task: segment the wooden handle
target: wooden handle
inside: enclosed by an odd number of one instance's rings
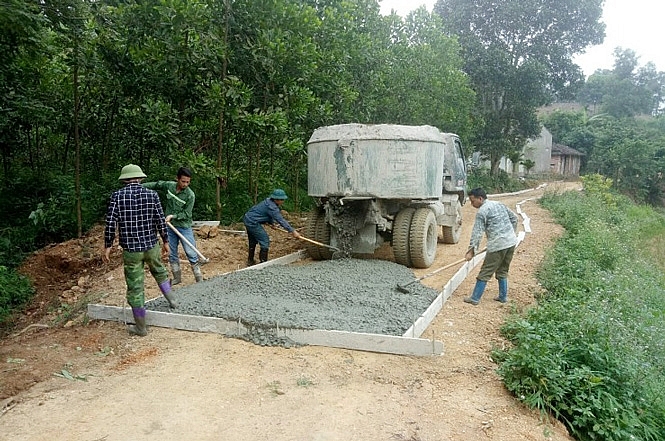
[[[204,261],[208,261],[208,259],[192,244],[172,225],[171,226],[170,222],[166,222],[166,223],[173,231],[183,242],[184,243],[194,250],[200,258]]]
[[[438,273],[453,266],[457,265],[466,261],[466,258],[462,258],[458,260],[444,266],[433,271],[432,272],[420,277],[413,282],[418,281],[419,281],[425,278],[429,277]],[[479,251],[476,255],[480,254],[486,251],[487,248],[483,248],[485,249]]]
[[[333,246],[329,245],[319,242],[313,240],[308,238],[301,235],[300,238],[301,239],[314,244],[317,245],[321,246],[337,251],[339,251],[339,249]]]

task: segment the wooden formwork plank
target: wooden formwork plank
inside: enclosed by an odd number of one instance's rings
[[[476,266],[485,259],[486,252],[482,252],[466,262],[444,286],[442,290],[432,303],[425,311],[403,335],[413,338],[419,338],[434,319],[443,306],[443,305],[465,279],[471,271]]]
[[[219,226],[220,222],[218,221],[192,221],[192,228],[199,228],[204,226],[208,226],[213,227]]]
[[[443,354],[443,345],[442,341],[400,336],[362,333],[333,330],[280,329],[278,335],[287,337],[299,343],[313,345],[393,354],[400,355],[413,355],[418,356],[439,355]]]
[[[146,324],[150,326],[154,326],[199,332],[209,332],[218,333],[230,336],[237,336],[247,333],[247,329],[242,323],[214,317],[196,316],[182,314],[148,310],[146,313]],[[128,323],[134,323],[131,307],[123,307],[94,304],[88,304],[87,315],[92,319],[107,320]]]
[[[521,209],[521,205],[532,199],[526,199],[517,204],[516,207],[517,213],[521,215],[523,219],[522,224],[523,222],[523,228],[526,233],[531,233],[530,220],[530,219],[527,214],[522,211]]]
[[[265,262],[239,269],[231,272],[241,271],[254,270],[264,268],[268,266],[277,265],[286,265],[297,261],[307,257],[307,252],[304,250],[299,250],[299,251],[274,259],[269,260]],[[225,273],[221,275],[229,274],[230,273]]]
[[[403,355],[415,355],[419,356],[434,355],[441,355],[443,351],[443,345],[442,341],[388,335],[361,333],[333,330],[308,330],[285,328],[274,328],[275,334],[279,337],[287,337],[298,344],[313,345]],[[199,332],[208,332],[221,334],[231,337],[237,337],[248,333],[249,329],[241,323],[220,318],[188,315],[154,311],[147,311],[146,318],[147,325]],[[127,323],[133,323],[131,308],[91,304],[88,307],[88,316],[93,319],[109,320]]]

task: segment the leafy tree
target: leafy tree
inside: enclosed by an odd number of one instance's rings
[[[605,114],[601,114],[588,117],[586,112],[565,112],[557,111],[544,118],[544,123],[552,133],[554,140],[573,147],[586,153],[586,162],[585,169],[587,173],[595,173],[610,177],[615,189],[631,196],[634,200],[661,204],[664,189],[663,174],[665,167],[665,151],[663,147],[665,140],[665,126],[662,118],[652,119],[618,118]]]
[[[471,130],[471,116],[474,97],[474,93],[462,71],[463,62],[460,56],[460,47],[454,40],[442,32],[441,21],[437,15],[428,13],[425,8],[421,7],[408,15],[404,20],[394,15],[388,18],[391,27],[392,43],[387,55],[388,59],[382,71],[384,89],[378,89],[377,106],[373,122],[384,123],[419,124],[427,124],[435,126],[445,131],[456,132],[465,138]]]
[[[592,110],[607,113],[618,118],[635,116],[641,114],[657,114],[661,108],[665,86],[665,73],[657,72],[654,63],[649,63],[643,67],[638,66],[638,57],[634,51],[629,49],[616,48],[614,52],[615,60],[613,70],[599,70],[590,76],[580,93],[580,101],[587,106],[592,106]]]
[[[602,121],[611,117],[606,114],[597,114],[590,116],[590,112],[584,110],[577,112],[566,112],[557,110],[541,119],[542,123],[552,133],[554,142],[568,146],[585,154],[582,160],[582,172],[585,170],[587,162],[592,156],[596,142],[597,131],[595,130]]]
[[[16,218],[27,222],[29,213],[34,213],[31,229],[39,229],[37,241],[60,240],[102,218],[109,191],[117,187],[117,170],[128,162],[138,163],[154,178],[171,178],[176,165],[188,165],[194,169],[198,216],[214,215],[225,222],[236,221],[256,197],[277,186],[289,189],[298,210],[309,202],[305,199],[306,141],[317,126],[344,122],[428,124],[466,136],[470,132],[473,97],[463,65],[458,44],[442,32],[441,21],[423,8],[405,19],[397,16],[382,17],[376,0],[251,0],[56,0],[26,1],[10,0],[0,5],[0,49],[6,57],[0,60],[0,128],[0,144],[6,176],[11,176],[0,201],[17,209]]]
[[[40,67],[48,50],[47,21],[41,13],[38,1],[8,0],[0,3],[0,146],[2,154],[4,180],[8,180],[13,159],[21,150],[25,150],[25,142],[29,142],[29,134],[30,121],[37,119],[44,109],[44,105],[36,94],[42,74]]]
[[[523,0],[506,1],[482,0],[471,2],[464,0],[438,0],[433,10],[442,17],[446,31],[457,36],[462,47],[466,73],[470,77],[477,95],[477,119],[479,128],[473,140],[479,150],[490,159],[492,172],[496,174],[501,157],[522,149],[528,139],[537,135],[540,129],[535,113],[536,108],[551,101],[556,96],[565,96],[570,88],[582,81],[582,74],[571,58],[589,45],[601,43],[604,35],[604,25],[599,22],[602,12],[602,0],[573,1]]]

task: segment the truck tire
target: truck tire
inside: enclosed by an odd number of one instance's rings
[[[396,263],[409,267],[413,266],[412,265],[409,247],[409,239],[412,219],[416,210],[413,208],[405,208],[399,211],[394,220],[392,234],[392,243],[393,251]]]
[[[325,220],[325,211],[318,209],[313,209],[308,217],[308,222],[306,228],[306,236],[324,244],[330,244],[330,228]],[[331,258],[332,254],[329,249],[313,244],[306,242],[305,249],[310,257],[314,260],[327,260]]]
[[[461,205],[457,204],[457,217],[454,226],[442,226],[442,232],[443,236],[442,241],[445,244],[457,244],[460,240],[462,229],[462,220]]]
[[[409,247],[411,260],[413,267],[420,268],[427,268],[431,266],[436,256],[438,237],[438,226],[436,222],[436,217],[433,211],[428,208],[420,208],[415,211],[411,224]]]

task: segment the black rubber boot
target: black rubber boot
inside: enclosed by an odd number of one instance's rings
[[[268,249],[261,249],[259,253],[259,258],[261,263],[268,261]]]
[[[128,330],[131,335],[143,336],[147,336],[147,329],[145,317],[146,313],[146,308],[136,308],[132,307],[132,311],[135,323],[135,325],[129,326]]]
[[[251,247],[253,248],[249,248],[248,253],[248,255],[247,266],[251,266],[256,264],[255,259],[254,261],[255,252],[255,248]]]

